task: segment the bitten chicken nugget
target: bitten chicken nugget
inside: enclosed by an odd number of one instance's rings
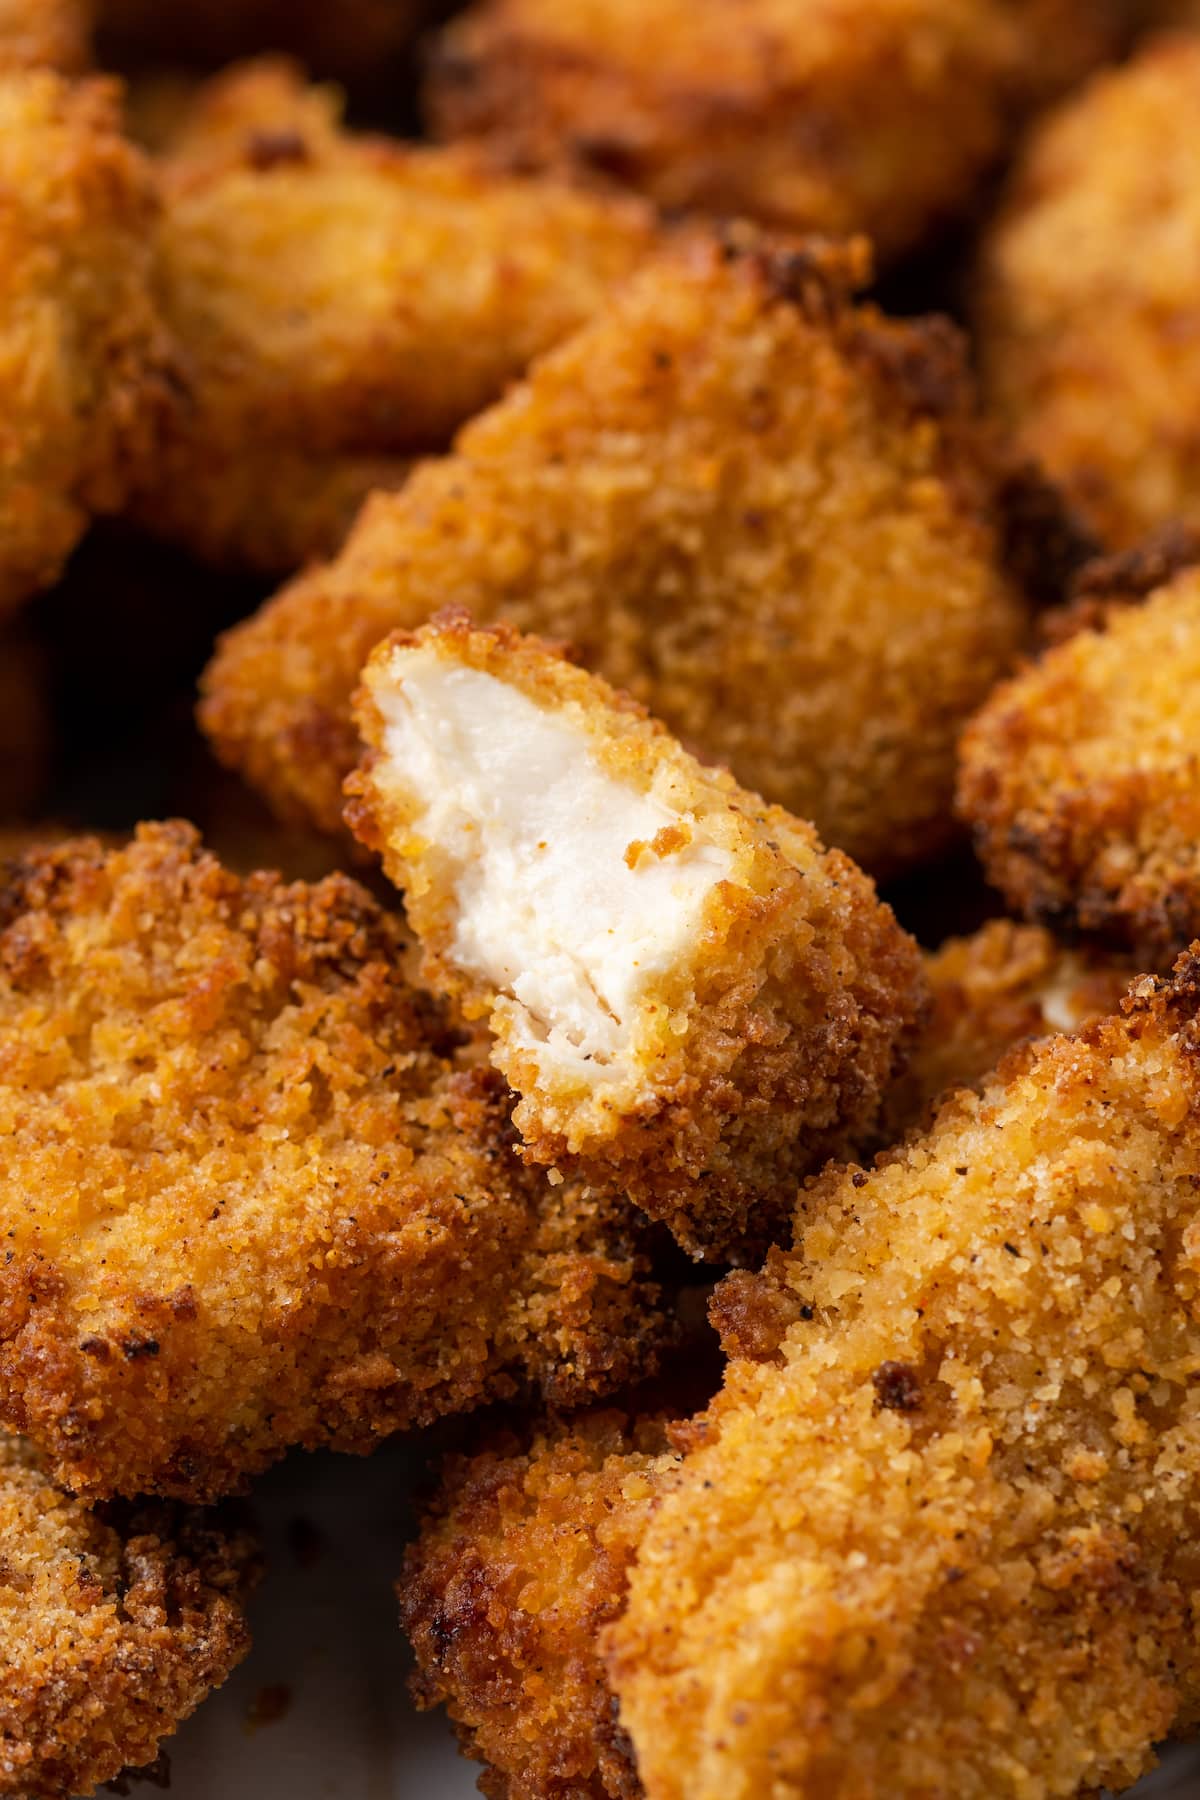
[[[236,69],[202,88],[171,141],[161,166],[165,203],[159,242],[159,296],[179,349],[182,383],[164,442],[132,507],[141,523],[211,561],[280,574],[334,551],[369,490],[400,485],[415,453],[444,449],[463,420],[495,400],[535,356],[581,325],[648,251],[657,233],[651,212],[635,200],[497,174],[470,153],[417,147],[343,133],[334,90],[306,87],[290,64],[271,60]]]
[[[0,69],[51,67],[70,74],[87,68],[90,57],[91,0],[0,0]]]
[[[0,464],[0,612],[53,581],[94,513],[117,510],[125,501],[135,461],[147,448],[163,389],[164,339],[149,291],[153,207],[149,170],[140,155],[120,136],[118,90],[102,80],[72,85],[47,70],[0,73]]]
[[[1101,76],[1036,129],[1018,164],[1006,203],[986,238],[977,280],[977,335],[986,396],[1025,450],[1056,476],[1110,546],[1128,547],[1154,526],[1178,517],[1200,525],[1200,437],[1194,423],[1200,400],[1200,337],[1194,328],[1197,269],[1200,265],[1200,145],[1192,124],[1200,96],[1200,38],[1193,34],[1156,40],[1128,65]]]
[[[512,1154],[508,1096],[443,1008],[405,978],[406,939],[399,923],[345,876],[286,887],[268,873],[240,880],[203,853],[188,826],[145,826],[126,850],[78,840],[10,866],[0,890],[0,1118],[7,1251],[0,1272],[0,1418],[41,1446],[54,1473],[83,1495],[149,1491],[204,1498],[229,1489],[296,1443],[366,1451],[385,1433],[533,1384],[564,1404],[610,1390],[636,1370],[660,1326],[636,1218],[618,1202],[549,1183]]]
[[[1129,595],[1083,599],[1075,616],[1081,627],[996,691],[963,736],[959,807],[972,826],[985,870],[1013,906],[1029,916],[1135,950],[1147,966],[1160,968],[1200,930],[1200,787],[1197,782],[1197,746],[1200,742],[1200,564],[1175,572],[1140,605]],[[1069,613],[1058,628],[1065,635],[1072,621]]]
[[[1200,1522],[1200,1335],[1195,1308],[1200,1217],[1200,953],[1183,958],[1171,983],[1139,978],[1126,1013],[1014,1057],[981,1097],[961,1091],[929,1131],[874,1169],[831,1171],[801,1195],[796,1252],[774,1254],[762,1279],[739,1273],[716,1302],[736,1341],[759,1327],[761,1362],[735,1361],[720,1396],[692,1427],[695,1446],[640,1537],[627,1610],[609,1635],[613,1681],[649,1800],[744,1800],[764,1794],[838,1800],[954,1795],[961,1800],[1052,1800],[1130,1783],[1154,1761],[1152,1745],[1200,1710],[1200,1664],[1194,1622],[1195,1534]]]
[[[404,893],[407,916],[423,947],[425,973],[473,1014],[490,1014],[493,1060],[520,1098],[513,1115],[532,1160],[623,1189],[696,1255],[741,1256],[770,1242],[790,1215],[796,1177],[857,1142],[874,1121],[925,1003],[919,953],[864,875],[840,852],[826,852],[813,829],[741,788],[726,772],[703,767],[628,698],[507,626],[476,632],[461,613],[383,643],[368,664],[357,717],[372,754],[352,782],[351,823]]]
[[[337,561],[303,576],[225,640],[207,674],[201,720],[219,752],[284,812],[339,829],[342,780],[358,756],[350,699],[370,649],[393,629],[416,629],[446,603],[575,645],[583,662],[638,698],[691,748],[728,764],[742,784],[814,822],[823,837],[877,873],[910,865],[940,846],[950,829],[955,741],[962,724],[1010,662],[1026,627],[1026,607],[1001,567],[996,475],[989,440],[978,427],[950,326],[893,322],[849,299],[867,269],[862,252],[703,234],[671,248],[632,280],[602,316],[540,362],[527,382],[461,432],[454,456],[421,466],[401,494],[371,500]]]
[[[413,1691],[420,1707],[446,1705],[466,1753],[489,1765],[479,1785],[490,1800],[593,1800],[638,1800],[642,1793],[628,1738],[620,1723],[599,1648],[601,1631],[624,1609],[630,1565],[652,1509],[679,1471],[680,1453],[671,1446],[667,1420],[608,1410],[539,1431],[525,1451],[516,1440],[451,1462],[420,1539],[410,1550],[399,1588],[401,1619],[418,1659]]]
[[[885,1105],[883,1146],[894,1144],[909,1128],[930,1123],[938,1101],[957,1086],[978,1086],[1017,1043],[1061,1032],[1069,1032],[1117,1010],[1120,999],[1136,970],[1126,959],[1063,948],[1046,929],[995,918],[968,937],[950,939],[925,960],[933,1007],[904,1075],[889,1091]]]
[[[159,1503],[117,1504],[92,1511],[53,1484],[33,1450],[19,1439],[0,1435],[0,1794],[15,1800],[62,1800],[63,1795],[88,1794],[128,1766],[141,1767],[154,1761],[160,1744],[225,1678],[250,1646],[240,1601],[256,1570],[254,1545],[243,1529]]]
[[[747,0],[481,0],[446,29],[433,67],[428,99],[433,126],[443,136],[483,139],[526,167],[576,161],[620,177],[666,206],[753,217],[793,229],[869,234],[886,257],[907,250],[961,208],[1009,138],[1015,114],[1032,98],[1081,72],[1120,42],[1121,4],[1077,0]]]

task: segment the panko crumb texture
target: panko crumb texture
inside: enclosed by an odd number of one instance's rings
[[[1172,571],[1170,557],[1148,553],[1114,561],[1097,592],[1085,594],[1052,628],[1055,641],[1042,657],[996,689],[963,737],[959,778],[958,807],[971,826],[986,873],[1012,907],[1036,920],[1128,950],[1158,971],[1200,931],[1200,796],[1196,776],[1196,746],[1200,730],[1200,565]]]
[[[639,273],[592,323],[537,363],[528,381],[461,431],[453,456],[421,465],[400,494],[370,500],[337,560],[299,577],[256,616],[227,634],[205,676],[200,719],[218,753],[286,814],[340,829],[343,779],[360,754],[350,700],[370,650],[393,629],[416,629],[452,598],[482,624],[498,619],[576,648],[581,661],[642,702],[693,751],[729,766],[741,783],[803,818],[874,873],[911,867],[947,841],[956,735],[1023,642],[1028,608],[1004,568],[995,445],[976,419],[957,336],[944,322],[893,322],[850,297],[868,273],[864,247],[788,246],[745,233],[687,235]]]
[[[477,630],[462,612],[446,612],[416,634],[385,640],[365,672],[358,720],[372,749],[349,785],[351,823],[407,897],[408,916],[423,945],[427,975],[453,997],[491,1016],[493,1060],[519,1097],[513,1117],[531,1159],[603,1186],[615,1184],[653,1217],[663,1219],[691,1254],[751,1261],[787,1227],[796,1181],[832,1156],[848,1154],[876,1125],[886,1090],[905,1062],[925,1010],[926,992],[919,952],[867,878],[842,852],[826,850],[812,827],[742,789],[726,771],[702,766],[636,704],[543,643],[502,625]],[[665,953],[650,939],[644,955],[663,964],[632,989],[627,1006],[588,965],[589,945],[572,946],[569,919],[545,908],[544,942],[530,945],[525,965],[497,920],[489,950],[494,966],[514,969],[502,988],[459,955],[461,899],[453,872],[459,846],[435,838],[412,773],[390,746],[386,715],[404,700],[406,657],[418,668],[428,658],[457,677],[480,676],[532,704],[555,727],[579,738],[584,763],[612,783],[611,807],[633,806],[648,795],[669,796],[668,823],[652,845],[627,842],[621,862],[643,855],[679,880],[691,852],[724,859],[685,942]],[[554,1020],[522,999],[543,986],[544,967],[565,954],[579,957],[602,1009],[621,1008],[627,1039],[595,1053],[608,1079],[599,1083],[545,1041]],[[486,793],[469,822],[476,866],[508,853],[485,836],[497,808]],[[588,854],[587,820],[565,786],[547,829],[580,833],[580,855]],[[482,778],[468,762],[447,772],[471,796]],[[610,934],[627,923],[614,912]]]
[[[86,1794],[130,1768],[153,1763],[160,1745],[244,1656],[250,1644],[241,1601],[258,1570],[253,1538],[236,1522],[152,1502],[118,1503],[93,1511],[52,1483],[31,1447],[18,1438],[0,1435],[0,1794],[12,1800],[60,1800],[67,1794]]]
[[[871,1169],[830,1170],[800,1195],[795,1252],[773,1253],[762,1276],[732,1275],[714,1304],[731,1350],[750,1341],[759,1360],[734,1360],[721,1395],[693,1425],[695,1447],[642,1534],[625,1613],[609,1633],[610,1671],[651,1800],[748,1800],[765,1792],[823,1800],[956,1796],[956,1800],[1052,1800],[1129,1784],[1154,1764],[1153,1744],[1200,1715],[1200,1670],[1194,1618],[1196,1524],[1200,1523],[1200,1417],[1195,1398],[1200,1168],[1200,951],[1181,959],[1171,982],[1138,978],[1121,1015],[1014,1055],[980,1096],[960,1091],[929,1129]]]
[[[387,1432],[533,1387],[560,1404],[604,1394],[637,1371],[663,1330],[639,1224],[627,1206],[569,1183],[555,1189],[513,1155],[508,1095],[447,1011],[407,978],[408,940],[400,924],[346,876],[285,886],[269,873],[235,878],[204,852],[188,826],[144,826],[126,849],[78,839],[18,860],[0,883],[0,1106],[7,1241],[0,1267],[0,1417],[38,1442],[54,1474],[85,1496],[156,1491],[193,1499],[225,1493],[294,1444],[367,1451]]]

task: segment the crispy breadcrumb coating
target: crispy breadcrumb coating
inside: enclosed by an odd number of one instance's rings
[[[511,1154],[510,1099],[442,1007],[406,978],[407,942],[399,923],[345,876],[285,887],[269,873],[239,880],[202,851],[188,826],[145,826],[126,850],[78,840],[11,865],[0,893],[0,1098],[8,1245],[0,1269],[0,1418],[42,1446],[56,1475],[84,1495],[147,1491],[199,1498],[224,1492],[295,1444],[366,1451],[385,1433],[533,1384],[564,1404],[608,1391],[635,1370],[661,1326],[632,1214],[573,1183],[557,1189]]]
[[[0,69],[50,67],[69,73],[78,73],[88,66],[90,59],[90,33],[92,14],[90,0],[0,0]]]
[[[1024,1041],[1078,1028],[1115,1011],[1136,969],[1122,958],[1063,948],[1045,928],[995,918],[969,936],[950,939],[926,958],[926,972],[932,996],[932,1009],[904,1075],[888,1092],[885,1109],[884,1147],[895,1143],[909,1128],[930,1123],[938,1101],[954,1088],[980,1085],[1011,1048]]]
[[[478,0],[443,33],[428,93],[429,114],[439,135],[482,139],[528,167],[576,161],[618,176],[666,206],[753,217],[792,229],[870,234],[885,257],[907,250],[963,205],[1008,138],[1014,109],[1116,46],[1120,7],[1087,0],[805,0],[654,0]]]
[[[1200,794],[1196,772],[1200,722],[1200,564],[1173,574],[1138,605],[1135,594],[1083,598],[1076,612],[1057,622],[1061,641],[995,692],[963,736],[959,787],[959,807],[972,826],[986,871],[1014,908],[1041,920],[1133,949],[1147,966],[1160,968],[1200,930]]]
[[[401,889],[433,983],[491,1022],[493,1061],[520,1098],[513,1115],[531,1159],[605,1186],[614,1182],[696,1256],[742,1259],[772,1241],[789,1216],[797,1177],[860,1141],[904,1056],[925,1002],[919,951],[845,854],[825,851],[814,830],[690,757],[643,709],[539,642],[502,626],[476,632],[464,614],[445,614],[418,633],[387,639],[368,663],[357,718],[371,754],[351,783],[350,821]]]
[[[471,1457],[451,1458],[420,1539],[409,1551],[399,1589],[402,1622],[418,1659],[413,1694],[422,1708],[446,1704],[466,1754],[488,1765],[478,1785],[491,1800],[639,1800],[643,1792],[599,1652],[600,1634],[624,1606],[629,1567],[653,1506],[677,1474],[681,1462],[662,1416],[632,1417],[612,1409],[539,1430],[526,1449],[512,1436]]]
[[[401,485],[415,453],[444,449],[461,422],[497,398],[535,355],[576,329],[647,252],[657,234],[651,213],[638,202],[496,173],[468,152],[417,147],[344,133],[335,90],[306,87],[294,67],[277,59],[237,67],[201,88],[169,144],[161,169],[166,203],[159,241],[159,295],[180,351],[182,384],[165,442],[135,500],[134,514],[148,528],[213,562],[280,574],[336,549],[368,491]]]
[[[88,1794],[128,1766],[141,1767],[155,1760],[161,1740],[175,1730],[246,1654],[250,1640],[240,1603],[256,1572],[256,1548],[243,1527],[159,1503],[108,1505],[94,1512],[53,1484],[31,1447],[18,1438],[0,1435],[0,1794],[15,1800],[62,1800],[63,1795]]]
[[[421,466],[400,495],[373,498],[336,562],[303,576],[224,640],[206,676],[201,721],[223,759],[241,770],[283,813],[339,828],[342,779],[358,756],[349,700],[370,650],[393,628],[416,629],[448,602],[576,646],[583,662],[638,698],[690,747],[728,764],[742,783],[815,823],[822,836],[876,872],[918,862],[947,837],[957,732],[1010,661],[1025,629],[1025,605],[1000,567],[997,483],[989,442],[975,422],[953,331],[940,323],[896,323],[850,301],[866,270],[862,252],[703,235],[674,246],[633,280],[602,316],[538,364],[528,382],[461,432],[454,456]]]
[[[1193,328],[1197,265],[1200,260],[1200,146],[1191,125],[1200,97],[1200,37],[1182,34],[1153,42],[1127,65],[1102,75],[1036,129],[1020,158],[1005,205],[986,238],[977,279],[977,326],[985,395],[1026,451],[1058,478],[1104,539],[1117,548],[1132,545],[1148,529],[1177,517],[1200,525],[1200,450],[1194,420],[1200,400],[1200,338]]]
[[[115,510],[124,502],[134,463],[146,448],[162,393],[164,342],[149,290],[153,199],[148,169],[140,155],[120,136],[118,90],[102,80],[71,85],[48,70],[0,74],[0,415],[0,612],[53,581],[94,513]]]
[[[1200,1667],[1194,1617],[1196,1525],[1200,1524],[1200,1333],[1196,1321],[1200,1170],[1200,946],[1165,984],[1139,977],[1123,1016],[1014,1055],[980,1097],[961,1090],[930,1129],[874,1168],[829,1171],[800,1197],[797,1250],[772,1254],[764,1277],[733,1275],[715,1304],[732,1350],[750,1341],[764,1361],[735,1361],[721,1395],[693,1427],[696,1446],[641,1537],[626,1613],[610,1635],[612,1676],[650,1800],[745,1800],[767,1793],[825,1800],[1048,1799],[1128,1784],[1154,1763],[1152,1744],[1200,1715]]]

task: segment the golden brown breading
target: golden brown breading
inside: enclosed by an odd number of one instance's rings
[[[874,1169],[831,1171],[801,1195],[796,1252],[773,1255],[763,1279],[739,1274],[719,1302],[734,1346],[756,1337],[763,1362],[734,1362],[721,1395],[692,1428],[696,1445],[641,1537],[625,1615],[610,1633],[611,1671],[649,1800],[745,1800],[767,1793],[824,1800],[1029,1800],[1127,1785],[1153,1763],[1152,1743],[1200,1714],[1200,1667],[1194,1621],[1195,1533],[1200,1521],[1200,1331],[1196,1319],[1200,1173],[1200,953],[1181,960],[1174,982],[1137,981],[1128,1014],[1017,1055],[980,1097],[961,1091],[922,1136]]]
[[[1194,422],[1200,399],[1200,337],[1194,329],[1196,270],[1200,257],[1200,148],[1191,124],[1200,96],[1200,37],[1183,35],[1154,42],[1126,66],[1101,76],[1035,130],[1020,159],[1005,205],[986,239],[977,279],[977,321],[985,394],[1026,452],[1044,462],[1111,545],[1130,546],[1148,529],[1178,516],[1200,525],[1200,442]]]
[[[1082,0],[845,0],[643,0],[478,0],[442,36],[428,97],[431,120],[441,136],[483,139],[522,165],[542,167],[575,161],[620,177],[667,207],[749,216],[794,230],[870,234],[885,257],[907,250],[960,208],[1008,139],[1015,108],[1085,69],[1119,42],[1121,4]]]
[[[938,1101],[956,1087],[980,1085],[1011,1048],[1024,1041],[1078,1028],[1116,1010],[1135,969],[1122,959],[1063,948],[1045,928],[993,918],[970,936],[950,939],[925,960],[933,1007],[904,1076],[888,1092],[885,1108],[885,1147],[893,1144],[910,1128],[929,1124]]]
[[[477,631],[462,613],[447,613],[418,633],[386,639],[367,665],[357,718],[371,753],[349,785],[351,823],[401,889],[433,982],[491,1023],[493,1062],[519,1097],[513,1116],[532,1160],[626,1192],[694,1255],[739,1261],[762,1252],[788,1222],[797,1178],[861,1143],[906,1052],[926,1000],[919,953],[867,879],[842,852],[826,852],[813,828],[740,788],[727,772],[702,766],[627,697],[505,625]]]
[[[199,1498],[225,1491],[296,1443],[366,1451],[384,1434],[534,1383],[563,1403],[609,1391],[635,1368],[661,1326],[632,1214],[574,1185],[556,1189],[512,1155],[509,1098],[443,1009],[406,979],[407,941],[399,923],[345,876],[285,887],[271,874],[238,879],[202,852],[188,826],[145,826],[123,851],[78,840],[10,866],[0,896],[0,1111],[9,1238],[0,1277],[0,1417],[43,1447],[55,1472],[81,1494],[152,1491]]]
[[[848,298],[866,268],[861,252],[702,235],[673,247],[632,281],[604,314],[539,363],[527,383],[460,433],[454,456],[421,466],[402,493],[371,500],[337,561],[303,576],[225,640],[206,676],[202,723],[223,756],[286,813],[338,828],[342,778],[358,757],[349,700],[370,650],[393,628],[417,628],[446,602],[576,646],[584,663],[635,695],[690,747],[729,764],[742,784],[785,806],[876,873],[920,860],[948,835],[955,740],[961,724],[1009,662],[1025,628],[1025,608],[999,566],[996,490],[989,440],[978,430],[950,327],[892,322]]]
[[[388,85],[396,76],[398,61],[430,10],[428,0],[315,0],[168,0],[97,0],[102,47],[107,66],[183,64],[212,68],[261,51],[291,52],[317,75],[347,82],[357,89]]]
[[[412,1689],[420,1707],[446,1704],[466,1754],[488,1765],[478,1784],[491,1800],[641,1800],[642,1791],[599,1652],[600,1634],[624,1606],[629,1566],[651,1511],[680,1469],[664,1418],[605,1411],[539,1430],[527,1448],[511,1437],[474,1456],[450,1459],[436,1503],[408,1556],[399,1589],[402,1622],[419,1662]]]
[[[959,786],[959,808],[972,825],[987,873],[1015,909],[1134,950],[1148,967],[1160,968],[1200,930],[1200,795],[1196,775],[1200,720],[1200,571],[1198,564],[1172,576],[1139,606],[1121,596],[1081,600],[1073,635],[1070,614],[1057,626],[1063,640],[994,693],[963,737]]]
[[[159,1503],[112,1504],[94,1512],[52,1484],[34,1451],[20,1439],[0,1434],[0,1793],[10,1800],[62,1800],[62,1795],[88,1794],[128,1766],[141,1767],[155,1760],[161,1740],[176,1729],[243,1658],[250,1641],[240,1602],[256,1571],[255,1546],[243,1528]]]
[[[120,136],[118,90],[102,80],[71,85],[47,70],[0,75],[0,409],[5,423],[0,448],[0,612],[53,581],[94,513],[116,510],[125,500],[135,459],[145,451],[161,393],[164,342],[149,290],[153,206],[149,172],[141,156]]]
[[[91,0],[0,0],[0,69],[48,67],[77,74],[90,64]]]
[[[468,152],[417,147],[343,133],[335,91],[306,87],[292,66],[276,59],[235,68],[201,89],[168,146],[161,170],[166,204],[159,239],[159,297],[179,347],[182,382],[164,443],[132,508],[143,525],[215,562],[283,574],[335,550],[368,491],[401,485],[414,453],[445,448],[458,424],[497,398],[533,357],[579,326],[647,252],[657,233],[650,211],[635,201],[495,173]]]

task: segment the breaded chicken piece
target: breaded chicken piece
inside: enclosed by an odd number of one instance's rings
[[[583,662],[638,698],[691,748],[730,765],[740,782],[815,823],[822,836],[876,872],[904,867],[932,852],[950,831],[954,746],[961,725],[1009,663],[1026,627],[1026,607],[1001,567],[996,466],[964,381],[957,338],[941,323],[894,323],[849,298],[867,268],[861,251],[704,234],[668,249],[591,324],[537,365],[528,382],[460,433],[454,456],[421,466],[402,493],[370,500],[339,558],[286,587],[258,616],[227,635],[206,676],[201,721],[218,751],[284,813],[339,828],[342,780],[359,753],[349,700],[370,650],[393,629],[416,629],[446,603],[575,645]]]
[[[0,613],[54,579],[94,513],[116,510],[126,498],[134,464],[147,447],[161,399],[165,344],[149,290],[153,199],[148,168],[120,133],[118,91],[103,80],[71,85],[48,70],[0,73],[0,414]]]
[[[169,0],[96,0],[101,44],[107,66],[188,65],[211,68],[263,51],[290,52],[319,76],[347,82],[357,90],[389,87],[396,79],[402,56],[430,12],[429,0],[287,0]]]
[[[90,0],[0,0],[0,69],[51,67],[67,73],[78,73],[88,66],[90,59],[90,33],[92,14]]]
[[[919,953],[864,875],[840,852],[826,852],[813,829],[696,761],[637,705],[541,644],[502,626],[476,632],[464,614],[446,614],[415,635],[397,635],[380,646],[366,668],[357,719],[371,754],[351,783],[350,823],[404,893],[407,916],[423,947],[425,974],[475,1016],[489,1015],[493,1061],[520,1098],[513,1116],[531,1160],[621,1188],[695,1255],[739,1259],[770,1242],[789,1216],[796,1178],[861,1140],[904,1056],[925,1000]]]
[[[971,825],[987,873],[1013,907],[1034,918],[1134,950],[1148,967],[1161,968],[1200,930],[1200,798],[1196,772],[1200,725],[1200,563],[1173,573],[1139,605],[1137,590],[1085,599],[1057,625],[1061,641],[995,692],[963,736],[959,787],[959,808]]]
[[[931,1012],[903,1077],[891,1087],[886,1100],[882,1144],[889,1148],[910,1128],[930,1123],[939,1100],[956,1087],[980,1085],[1012,1047],[1025,1041],[1077,1029],[1115,1011],[1136,969],[1124,958],[1062,947],[1043,927],[994,918],[968,937],[952,938],[926,957],[925,967],[932,998]]]
[[[874,1169],[831,1170],[801,1196],[796,1251],[774,1254],[763,1278],[737,1274],[716,1304],[734,1351],[748,1339],[765,1361],[735,1361],[720,1396],[692,1428],[696,1445],[641,1536],[625,1614],[609,1635],[612,1676],[648,1800],[745,1800],[765,1794],[828,1800],[1029,1800],[1125,1786],[1154,1763],[1153,1743],[1200,1716],[1200,1665],[1193,1612],[1196,1526],[1200,1525],[1200,1331],[1196,1319],[1200,1173],[1200,955],[1188,956],[1170,984],[1139,978],[1127,1014],[1017,1055],[980,1096],[958,1093],[930,1129]]]
[[[749,216],[777,226],[836,234],[867,232],[888,259],[911,248],[961,209],[1008,140],[1018,110],[1114,51],[1122,36],[1119,0],[742,0],[478,0],[442,34],[426,102],[435,132],[444,137],[481,139],[527,167],[576,162],[618,177],[668,207]]]
[[[182,381],[164,442],[131,509],[141,524],[212,562],[281,574],[335,550],[368,491],[401,485],[415,453],[444,449],[463,420],[497,398],[535,356],[581,325],[648,251],[657,233],[651,213],[637,201],[499,174],[469,152],[424,148],[344,133],[334,90],[306,87],[292,65],[276,60],[241,66],[201,88],[167,148],[161,167],[165,204],[159,240],[158,296],[179,348]]]
[[[624,1607],[630,1565],[654,1505],[678,1475],[681,1453],[672,1447],[668,1419],[607,1410],[539,1429],[526,1448],[512,1436],[472,1456],[449,1459],[438,1495],[398,1585],[402,1622],[418,1659],[412,1694],[423,1709],[445,1703],[466,1753],[487,1765],[478,1785],[492,1800],[638,1800],[642,1793],[628,1737],[621,1727],[599,1648],[601,1632]]]
[[[0,1794],[12,1800],[61,1800],[64,1795],[88,1794],[126,1769],[152,1763],[162,1739],[172,1733],[243,1658],[250,1644],[241,1601],[256,1572],[256,1548],[243,1527],[159,1503],[116,1504],[92,1511],[53,1484],[29,1444],[0,1434]]]
[[[1182,34],[1153,42],[1127,65],[1101,76],[1035,130],[1018,163],[1004,207],[986,237],[976,283],[976,318],[985,396],[1024,448],[1057,478],[1110,546],[1129,547],[1151,528],[1178,517],[1200,526],[1200,447],[1194,421],[1200,398],[1200,338],[1192,327],[1200,252],[1200,147],[1191,123],[1200,97],[1200,37]]]
[[[512,1154],[508,1096],[444,1008],[409,983],[402,927],[345,876],[285,887],[269,873],[239,880],[203,852],[188,826],[145,826],[127,850],[77,840],[10,866],[0,892],[0,1100],[7,1249],[0,1271],[0,1419],[41,1446],[54,1473],[83,1495],[152,1491],[197,1499],[229,1490],[294,1444],[366,1451],[385,1434],[532,1384],[563,1404],[608,1392],[635,1370],[662,1328],[635,1218],[619,1203],[570,1184],[556,1189]]]

